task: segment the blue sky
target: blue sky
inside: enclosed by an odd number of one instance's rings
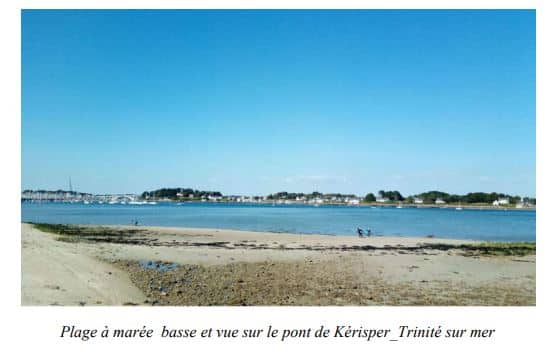
[[[434,189],[461,194],[474,191],[497,192],[535,196],[535,11],[74,11],[23,11],[22,15],[22,189],[67,189],[69,176],[76,190],[95,193],[135,193],[162,187],[189,187],[232,194],[266,194],[279,191],[365,193],[396,189],[407,195]]]

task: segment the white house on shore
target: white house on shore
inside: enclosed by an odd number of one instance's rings
[[[499,198],[498,202],[499,202],[500,205],[506,205],[510,204],[509,198]]]
[[[445,204],[446,202],[442,199],[440,198],[438,198],[435,200],[435,204]]]
[[[384,197],[377,197],[376,200],[376,202],[381,203],[385,203],[391,201],[388,198]]]
[[[421,198],[416,198],[418,197],[414,198],[414,204],[423,204],[423,199]]]
[[[509,198],[499,198],[499,199],[494,201],[492,204],[493,206],[506,205],[510,204]]]

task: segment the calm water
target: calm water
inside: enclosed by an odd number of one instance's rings
[[[370,228],[373,234],[380,235],[422,236],[433,235],[437,237],[505,241],[534,241],[536,236],[536,211],[502,210],[464,210],[424,208],[383,208],[338,206],[258,205],[197,203],[185,203],[181,205],[170,203],[162,203],[155,205],[86,204],[48,203],[22,203],[22,220],[34,222],[85,224],[129,224],[137,218],[141,225],[217,228],[243,230],[355,236],[357,226],[365,229]]]

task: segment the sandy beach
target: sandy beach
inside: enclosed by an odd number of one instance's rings
[[[363,238],[186,228],[114,226],[106,227],[93,226],[63,230],[55,233],[41,231],[33,225],[22,223],[22,291],[21,300],[23,305],[242,305],[535,305],[535,252],[519,252],[498,253],[480,247],[481,242],[430,238],[388,237]]]

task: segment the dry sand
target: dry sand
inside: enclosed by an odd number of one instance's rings
[[[53,235],[38,231],[28,224],[22,224],[22,256],[21,266],[22,294],[21,299],[22,305],[122,305],[128,302],[144,301],[145,297],[141,291],[131,282],[129,276],[121,270],[91,255],[82,249],[80,244],[55,241]]]
[[[448,249],[448,245],[471,244],[467,241],[400,237],[373,237],[369,238],[304,235],[205,229],[119,226],[109,228],[120,230],[139,230],[136,235],[118,239],[102,238],[72,243],[57,241],[55,235],[38,231],[32,225],[22,224],[22,301],[23,305],[58,304],[63,305],[94,304],[111,305],[134,304],[185,305],[535,305],[535,255],[517,256],[486,256],[462,249]],[[421,247],[426,244],[443,245],[447,247]],[[164,271],[165,266],[172,268]]]

